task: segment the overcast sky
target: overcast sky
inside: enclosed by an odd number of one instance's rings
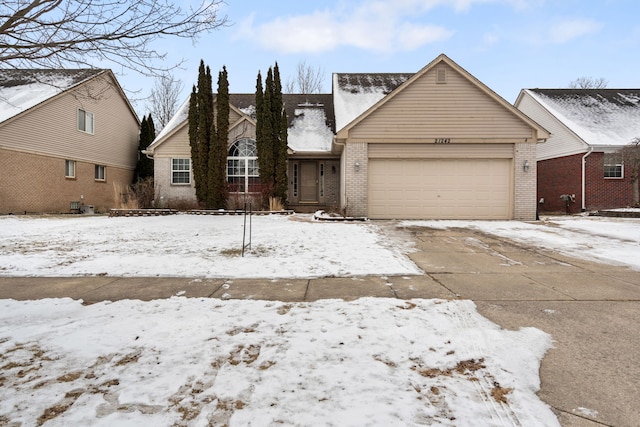
[[[194,44],[187,40],[164,39],[160,48],[167,53],[167,62],[176,62],[184,58],[183,70],[176,70],[173,75],[185,84],[183,99],[196,81],[198,64],[201,58],[211,67],[215,80],[219,69],[226,64],[232,92],[254,93],[258,69],[265,73],[267,68],[278,60],[283,82],[292,74],[300,60],[325,72],[324,92],[331,92],[331,73],[336,72],[416,72],[440,54],[444,53],[512,104],[522,88],[551,88],[564,87],[579,76],[604,77],[612,88],[640,88],[640,3],[636,0],[273,0],[227,0],[221,11],[233,24],[202,37]],[[154,80],[129,72],[118,78],[127,91],[139,91],[139,96],[147,96]],[[135,104],[140,113],[145,112],[143,101]]]

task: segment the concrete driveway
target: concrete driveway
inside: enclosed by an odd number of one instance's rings
[[[640,364],[637,359],[640,352],[640,272],[622,268],[564,257],[553,252],[534,249],[468,230],[442,230],[415,228],[413,232],[420,250],[410,256],[425,272],[427,276],[460,298],[474,300],[481,314],[505,328],[510,329],[533,326],[551,334],[556,346],[548,352],[542,361],[540,398],[551,406],[563,426],[640,426]]]
[[[149,300],[180,295],[188,297],[238,298],[289,301],[310,301],[327,298],[353,299],[365,296],[387,297],[404,299],[425,298],[473,299],[481,314],[505,328],[536,327],[552,335],[555,344],[542,361],[540,397],[553,408],[563,426],[608,426],[631,427],[640,425],[640,365],[637,360],[640,353],[640,272],[561,256],[553,252],[527,247],[467,229],[442,230],[418,227],[405,229],[415,241],[417,251],[409,255],[425,272],[423,276],[332,278],[282,280],[260,279],[215,279],[86,277],[54,278],[0,277],[0,297],[24,300],[51,297],[72,297],[90,303],[105,300],[136,299]],[[388,224],[397,234],[396,223]]]

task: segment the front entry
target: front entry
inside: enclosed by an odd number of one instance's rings
[[[318,165],[316,161],[299,161],[300,173],[300,197],[299,199],[301,203],[318,203],[318,173],[317,169]]]

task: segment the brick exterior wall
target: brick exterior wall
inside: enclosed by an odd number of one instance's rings
[[[71,201],[81,201],[86,205],[93,205],[96,212],[105,212],[116,206],[114,184],[125,185],[131,184],[133,177],[133,171],[106,165],[106,181],[94,181],[95,164],[86,162],[76,161],[76,179],[65,178],[65,159],[0,149],[0,214],[18,213],[69,213]],[[31,172],[25,175],[25,171]]]
[[[514,209],[513,216],[515,220],[529,221],[536,219],[537,199],[536,198],[536,144],[525,143],[515,144],[514,161]],[[524,165],[526,161],[529,166],[529,171],[524,171]]]
[[[344,173],[346,185],[345,192],[345,203],[347,216],[367,216],[368,204],[368,156],[367,143],[347,143],[344,150],[345,162],[345,170],[341,172]],[[360,165],[357,171],[355,166],[356,161]]]
[[[582,168],[581,164],[584,154],[578,154],[558,158],[538,161],[538,199],[544,198],[545,202],[540,207],[540,212],[565,212],[566,206],[560,195],[565,194],[575,194],[575,203],[570,203],[568,213],[579,213],[582,209],[582,189],[581,184]],[[633,193],[629,173],[625,172],[623,179],[605,179],[603,169],[603,152],[593,152],[586,158],[585,173],[586,178],[585,197],[585,207],[586,211],[593,210],[631,206],[633,202]]]

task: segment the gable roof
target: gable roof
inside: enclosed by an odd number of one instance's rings
[[[388,95],[384,96],[355,118],[344,126],[338,128],[337,139],[345,139],[348,135],[350,129],[367,118],[371,114],[405,90],[414,82],[441,63],[445,63],[457,72],[486,95],[494,100],[506,110],[536,131],[538,140],[549,138],[549,132],[533,120],[517,109],[511,104],[505,100],[444,54],[440,55],[416,73],[412,75],[389,93]],[[342,124],[342,117],[336,120]]]
[[[627,144],[636,137],[640,137],[640,89],[527,89],[523,91],[528,94],[559,121],[587,144],[593,146],[621,146]]]
[[[336,130],[341,129],[409,79],[414,73],[333,73],[333,81],[334,105],[336,113]]]
[[[288,143],[291,148],[297,151],[324,151],[331,150],[331,142],[335,129],[335,120],[332,94],[283,94],[283,101],[288,120],[290,133]],[[189,102],[188,96],[171,119],[146,150],[151,152],[160,145],[172,134],[187,125]],[[256,117],[255,94],[229,94],[230,107],[255,124]]]
[[[18,115],[40,104],[57,95],[101,74],[110,71],[101,69],[0,69],[0,123]]]

